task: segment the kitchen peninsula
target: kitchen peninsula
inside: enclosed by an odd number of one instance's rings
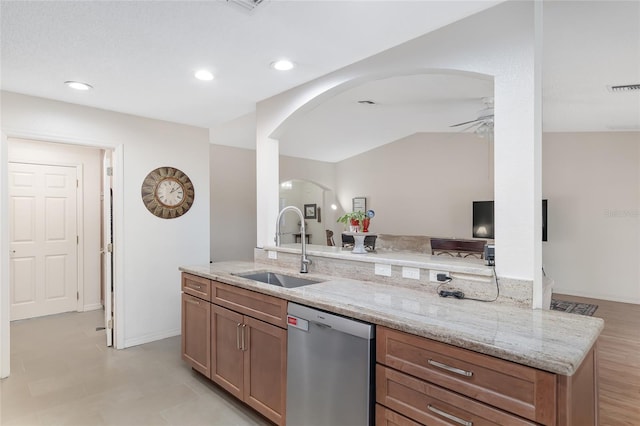
[[[216,292],[238,295],[233,304],[239,313],[238,324],[266,322],[272,324],[273,347],[286,348],[286,302],[294,302],[370,323],[376,325],[376,424],[428,424],[431,420],[472,419],[489,424],[543,424],[548,425],[597,424],[597,365],[595,346],[603,325],[602,319],[523,307],[521,303],[487,303],[438,297],[433,286],[371,275],[358,279],[342,276],[345,269],[334,262],[350,262],[355,255],[319,246],[310,246],[309,254],[314,259],[309,274],[298,274],[299,251],[293,246],[256,249],[256,262],[224,262],[200,266],[183,266],[183,339],[185,339],[185,298],[195,297],[210,303],[211,309],[229,308],[229,299],[216,302]],[[422,256],[389,254],[376,256],[357,255],[363,264],[385,262],[393,268],[405,266],[443,270],[472,282],[477,279],[485,287],[491,283],[492,270],[479,262],[466,262]],[[268,271],[315,280],[315,284],[294,288],[285,288],[244,278],[238,275],[255,271]],[[280,397],[274,402],[247,403],[278,424],[285,424],[284,387],[282,383]],[[211,339],[199,362],[190,361],[183,342],[183,357],[196,369],[215,381],[214,343]],[[247,309],[238,301],[241,294],[259,301]],[[198,297],[189,288],[189,279],[206,289]],[[211,312],[207,318],[211,321],[199,335],[215,333]],[[286,358],[278,358],[283,384]],[[258,309],[258,305],[269,311],[267,316]],[[243,332],[240,348],[245,346]],[[241,314],[248,318],[244,323]]]

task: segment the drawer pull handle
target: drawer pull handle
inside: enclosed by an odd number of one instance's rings
[[[429,410],[439,415],[459,424],[465,426],[473,426],[473,422],[464,420],[459,418],[459,417],[453,415],[445,412],[429,404],[428,403],[427,407]]]
[[[236,342],[238,351],[239,350],[241,350],[241,346],[240,342],[241,338],[241,329],[242,323],[238,323],[237,325]]]
[[[245,334],[246,324],[242,324],[241,328],[242,332],[241,341],[241,350],[244,351],[246,350],[245,343]]]
[[[201,288],[201,286],[199,285],[191,284],[190,286],[195,289],[200,290]]]
[[[468,371],[453,367],[447,365],[433,360],[429,358],[428,363],[428,364],[454,373],[468,377],[469,377],[473,376],[473,372]]]
[[[200,303],[201,302],[191,299],[185,299],[187,302],[192,304],[199,305]]]

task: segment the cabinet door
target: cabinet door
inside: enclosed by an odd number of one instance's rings
[[[210,365],[211,357],[210,353],[211,343],[211,319],[210,321],[211,306],[210,302],[182,293],[182,358],[195,369],[210,379]]]
[[[241,347],[243,316],[237,313],[213,304],[211,304],[211,379],[217,383],[239,399],[243,399],[243,371],[244,365]]]
[[[245,316],[244,321],[247,326],[245,330],[245,342],[244,363],[245,367],[244,386],[244,401],[273,422],[281,425],[285,423],[286,381],[287,331],[267,323]]]

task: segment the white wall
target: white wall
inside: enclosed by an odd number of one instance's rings
[[[370,232],[406,235],[424,235],[438,237],[468,239],[472,238],[472,201],[493,200],[492,147],[489,141],[468,133],[418,133],[343,161],[336,164],[337,195],[344,210],[351,211],[352,197],[357,196],[367,196],[367,208],[373,209],[376,215],[371,222]]]
[[[215,262],[227,260],[253,260],[256,240],[256,171],[255,150],[236,148],[219,145],[210,145],[211,225],[211,260]]]
[[[83,213],[83,242],[83,275],[81,279],[83,286],[81,290],[83,310],[97,309],[101,307],[100,283],[101,279],[100,253],[101,235],[101,204],[100,199],[102,188],[101,174],[102,170],[102,151],[97,148],[93,148],[54,143],[45,143],[22,139],[10,139],[8,149],[8,160],[14,162],[38,162],[42,164],[71,165],[83,165],[83,191],[82,195]]]
[[[540,86],[536,39],[540,36],[536,31],[541,4],[530,1],[510,1],[398,46],[261,102],[257,104],[256,131],[258,212],[258,246],[262,246],[274,232],[278,189],[277,184],[278,153],[277,136],[286,131],[287,119],[293,119],[326,97],[367,80],[395,75],[449,69],[494,76],[495,98],[495,152],[496,252],[498,274],[506,277],[534,281],[534,308],[542,304],[541,285],[541,243],[538,238],[540,232],[534,225],[540,222],[541,177],[540,172]],[[479,33],[482,37],[469,37]]]
[[[554,292],[628,302],[640,303],[640,132],[610,132],[606,133],[545,133],[543,149],[543,196],[548,199],[548,242],[543,243],[543,259],[546,272],[555,282]]]
[[[10,316],[9,309],[10,304],[9,278],[9,248],[8,199],[8,167],[4,165],[8,164],[8,142],[5,133],[1,131],[0,138],[0,378],[4,378],[8,376],[10,372],[10,333],[9,320]]]
[[[116,214],[122,213],[121,217],[115,216],[116,239],[114,256],[116,260],[116,344],[120,347],[131,346],[175,335],[180,333],[180,274],[177,267],[184,264],[202,264],[208,262],[210,249],[209,136],[206,129],[155,120],[12,93],[2,92],[2,132],[7,136],[113,148],[123,155],[114,164],[116,179],[114,191]],[[195,189],[195,199],[192,208],[182,217],[170,220],[160,219],[150,214],[143,204],[140,195],[142,181],[149,172],[160,166],[173,166],[185,172],[193,182]],[[8,166],[4,160],[0,166],[0,176],[6,176]],[[0,238],[3,242],[9,237],[4,231]],[[3,281],[2,287],[9,285]]]

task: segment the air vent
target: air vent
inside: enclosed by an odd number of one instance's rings
[[[621,85],[612,86],[607,86],[607,89],[611,92],[617,93],[619,92],[623,92],[640,91],[640,82],[639,84]]]
[[[228,3],[232,5],[237,6],[249,12],[253,11],[256,8],[262,3],[265,1],[263,0],[227,0],[227,4]]]

